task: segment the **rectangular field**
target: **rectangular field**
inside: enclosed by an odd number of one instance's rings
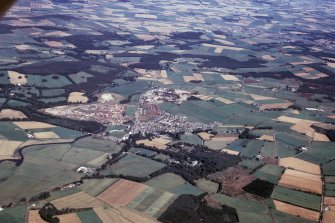
[[[280,187],[281,186],[299,190],[320,194],[322,193],[322,183],[321,176],[299,171],[294,170],[290,169],[286,169],[279,182]]]
[[[319,212],[310,210],[305,208],[300,207],[289,204],[276,200],[274,200],[274,203],[277,210],[282,212],[308,219],[310,220],[317,221],[319,220],[320,214]]]
[[[124,206],[128,205],[131,201],[145,190],[147,186],[146,185],[135,182],[122,179],[121,179],[115,183],[99,195],[96,197],[99,199],[110,205],[119,205]]]
[[[290,189],[279,186],[276,186],[273,191],[271,198],[287,203],[306,208],[313,210],[319,211],[320,209],[321,197],[318,195]]]
[[[286,157],[288,158],[283,158],[279,160],[279,165],[282,166],[286,168],[290,168],[304,172],[319,175],[321,174],[321,170],[319,165],[299,159],[292,157]]]
[[[84,192],[80,192],[69,196],[57,199],[51,202],[57,209],[70,208],[77,208],[75,209],[84,208],[99,207],[104,205],[103,202],[102,202],[94,197]]]

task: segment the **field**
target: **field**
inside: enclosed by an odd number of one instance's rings
[[[217,192],[219,188],[219,184],[205,179],[201,179],[197,181],[196,182],[197,187],[203,191],[210,193],[217,193]]]
[[[26,211],[27,209],[25,205],[21,205],[19,206],[14,207],[3,209],[5,210],[0,211],[0,215],[1,223],[20,223],[25,222],[25,217]]]
[[[89,194],[94,197],[99,195],[102,192],[107,189],[107,188],[118,180],[117,178],[106,178],[104,179],[96,179],[84,180],[84,183],[79,186],[80,189],[85,192]]]
[[[143,192],[131,201],[127,206],[139,212],[155,217],[159,217],[174,201],[177,197],[178,196],[169,192],[165,192],[155,188],[151,187],[147,187]]]
[[[252,174],[253,176],[262,180],[264,180],[274,184],[277,184],[284,170],[285,169],[281,167],[276,165],[266,164],[255,172],[255,173]]]
[[[71,92],[69,96],[68,97],[67,101],[70,103],[86,103],[88,102],[88,98],[86,97],[84,93],[78,92]]]
[[[34,137],[37,139],[56,139],[61,138],[58,135],[51,131],[47,131],[45,132],[38,132],[34,133]]]
[[[56,127],[56,126],[45,123],[40,122],[28,121],[25,121],[21,122],[13,122],[13,124],[14,124],[20,128],[25,130],[30,129],[39,129],[52,128]]]
[[[320,214],[319,212],[310,210],[305,208],[303,208],[289,204],[285,203],[280,201],[274,200],[274,203],[277,210],[280,211],[293,215],[308,219],[310,220],[317,221],[319,220]]]
[[[296,151],[293,149],[288,148],[285,146],[278,143],[268,142],[264,142],[264,145],[262,149],[261,154],[264,157],[277,158],[283,158],[293,156],[296,154]]]
[[[200,138],[196,135],[189,133],[185,133],[180,136],[180,141],[186,143],[188,143],[196,145],[202,145],[202,143],[203,143],[201,138]]]
[[[290,169],[286,169],[280,180],[278,184],[281,186],[299,190],[313,193],[320,194],[322,193],[322,185],[321,176],[299,171],[294,170]]]
[[[10,109],[2,109],[0,112],[0,119],[25,119],[28,117],[25,114],[20,111],[18,111]]]
[[[81,208],[100,207],[104,205],[105,204],[94,197],[84,192],[80,192],[78,193],[77,193],[64,197],[51,201],[51,202],[57,209],[70,208],[80,209]]]
[[[28,212],[28,223],[48,223],[42,219],[41,218],[39,214],[39,210],[31,210],[29,211]]]
[[[164,150],[167,148],[167,144],[171,142],[170,140],[162,138],[155,138],[151,140],[144,139],[146,140],[140,140],[136,141],[136,145],[143,144],[146,146],[154,147],[159,149]]]
[[[14,154],[15,152],[23,142],[19,141],[1,140],[0,141],[0,160],[3,159],[7,159],[14,158]]]
[[[186,183],[186,182],[183,178],[178,175],[171,173],[165,173],[149,180],[150,181],[145,182],[146,185],[157,188],[163,190],[168,190],[177,187]]]
[[[279,165],[284,167],[286,168],[290,168],[301,171],[313,174],[320,175],[321,173],[320,166],[313,163],[312,163],[299,159],[293,157],[289,157],[287,158],[283,158],[279,160]]]
[[[252,158],[260,154],[262,150],[263,144],[264,142],[260,140],[253,140],[249,142],[244,149],[241,150],[240,155],[244,157]]]
[[[134,222],[139,223],[157,223],[159,222],[145,215],[139,213],[133,210],[126,208],[127,207],[111,206],[113,207],[105,208],[101,207],[97,208],[94,208],[94,210],[97,215],[101,220],[104,223],[116,222],[119,223],[130,223]]]
[[[58,217],[61,223],[82,223],[80,219],[76,213],[72,213],[68,214],[60,215],[55,216]]]
[[[103,192],[97,196],[97,198],[106,203],[110,205],[119,205],[124,206],[128,205],[131,201],[145,190],[146,186],[142,184],[122,179],[121,179],[115,183]]]
[[[13,85],[23,85],[27,84],[27,79],[25,75],[14,71],[8,71],[8,76],[10,80],[10,83]]]
[[[273,191],[271,198],[298,206],[318,211],[320,210],[321,197],[318,195],[303,192],[286,188],[280,186],[276,186]]]
[[[265,164],[264,163],[264,162],[259,160],[251,159],[246,159],[242,160],[239,164],[240,166],[248,168],[252,170],[253,170]]]
[[[162,163],[137,155],[130,153],[127,154],[127,155],[117,162],[112,165],[113,166],[108,166],[102,173],[106,175],[111,174],[117,174],[129,176],[144,177],[145,177],[154,172],[166,166],[166,164]]]
[[[77,215],[80,219],[82,223],[103,223],[100,219],[96,214],[93,209],[88,210],[82,211],[76,213]]]

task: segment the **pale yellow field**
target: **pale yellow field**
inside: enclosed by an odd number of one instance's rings
[[[32,48],[28,45],[24,44],[19,44],[21,45],[15,45],[15,48],[19,50],[23,50],[22,51],[31,49]]]
[[[314,138],[314,136],[315,130],[310,126],[314,123],[319,123],[315,121],[306,120],[302,120],[302,121],[292,126],[291,129],[297,132],[305,134],[310,137],[313,138]]]
[[[232,150],[226,149],[222,149],[221,151],[228,154],[233,155],[239,155],[240,152]]]
[[[44,43],[50,47],[56,47],[54,48],[64,47],[64,44],[62,42],[56,41],[45,41]]]
[[[290,188],[304,191],[309,192],[320,194],[322,193],[322,182],[321,177],[320,175],[316,175],[309,173],[294,170],[290,169],[286,169],[279,182],[279,185]]]
[[[224,74],[226,75],[221,75],[221,76],[224,80],[231,81],[239,81],[239,80],[236,76],[228,74]]]
[[[295,124],[299,123],[300,122],[304,120],[301,119],[287,116],[283,116],[283,115],[281,116],[276,119],[274,119],[278,121],[285,122]]]
[[[98,196],[96,197],[100,200],[110,205],[119,205],[124,206],[128,205],[131,201],[141,193],[144,191],[147,186],[146,185],[135,182],[122,179],[121,179],[112,185]]]
[[[211,140],[211,138],[215,135],[211,134],[210,134],[206,132],[201,132],[197,134],[202,140],[207,141]]]
[[[276,59],[276,58],[270,55],[264,55],[260,57],[264,60],[266,60],[271,61]]]
[[[9,109],[2,109],[0,113],[0,119],[25,119],[28,117],[25,114],[20,111]]]
[[[136,144],[143,144],[147,146],[150,146],[155,147],[159,149],[164,150],[167,148],[167,144],[171,142],[170,140],[162,138],[155,138],[151,140],[146,139],[144,140],[140,140],[136,141]]]
[[[39,214],[39,210],[29,210],[28,215],[28,223],[48,223],[42,219],[41,218]]]
[[[279,165],[288,168],[290,168],[304,172],[310,173],[318,175],[322,174],[321,173],[320,166],[317,165],[303,160],[292,157],[286,157],[288,158],[283,158],[279,160]]]
[[[24,74],[21,74],[17,72],[13,71],[8,71],[8,75],[10,79],[10,83],[14,85],[23,85],[27,84],[27,80]]]
[[[74,208],[78,209],[81,208],[100,207],[105,205],[105,204],[96,198],[84,192],[80,192],[64,197],[51,201],[51,202],[57,209],[68,208]]]
[[[75,213],[71,213],[69,214],[59,215],[55,216],[58,217],[60,221],[60,223],[81,223],[81,221],[77,214]]]
[[[215,99],[223,103],[227,104],[231,104],[235,103],[235,102],[228,99],[226,99],[222,97],[219,97],[215,98]]]
[[[270,135],[262,135],[259,139],[261,140],[274,142],[275,140],[274,141],[274,136]]]
[[[34,133],[34,137],[37,139],[56,139],[60,138],[57,134],[51,131],[47,131],[49,132],[38,132]]]
[[[203,76],[200,74],[195,73],[193,76],[183,76],[185,82],[198,81],[204,81]]]
[[[313,140],[316,141],[328,142],[331,140],[324,134],[323,134],[315,132],[314,135],[314,136]]]
[[[258,101],[259,100],[269,100],[276,99],[276,98],[265,96],[253,94],[249,94],[253,99],[254,100]]]
[[[1,139],[0,142],[0,159],[5,159],[9,157],[13,157],[15,152],[23,142],[19,141],[14,141]]]
[[[46,123],[41,122],[29,121],[21,121],[19,122],[13,122],[13,124],[14,124],[20,128],[25,130],[28,129],[37,129],[48,128],[52,128],[56,127],[56,126]]]
[[[135,210],[130,209],[125,207],[115,206],[111,206],[113,207],[105,208],[101,207],[97,208],[94,208],[94,210],[97,215],[101,220],[104,223],[136,223],[157,223],[159,222],[154,219],[150,217],[135,211]]]
[[[277,200],[273,200],[276,208],[279,211],[289,214],[297,216],[314,221],[318,221],[320,216],[320,213],[316,211],[314,211],[300,207],[285,203]]]
[[[86,93],[78,92],[71,92],[69,96],[68,97],[67,101],[70,103],[86,103],[88,102],[88,98],[84,95]]]

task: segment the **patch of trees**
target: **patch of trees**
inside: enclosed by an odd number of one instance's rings
[[[248,128],[244,129],[239,135],[239,139],[254,139],[258,138],[258,136],[252,133],[252,130]]]
[[[221,208],[215,208],[208,206],[207,202],[203,198],[203,196],[185,195],[180,195],[169,207],[158,219],[160,221],[164,223],[181,223],[179,222],[188,223],[229,223],[238,222],[238,218],[237,214],[236,209],[226,206],[221,206]]]
[[[257,179],[252,182],[244,187],[242,188],[247,192],[265,198],[269,198],[271,195],[273,191],[275,185],[269,182],[263,180]]]
[[[43,200],[49,197],[50,197],[50,192],[48,191],[44,191],[46,192],[43,192],[39,194],[38,195],[33,197],[29,199],[29,202],[35,202],[41,200]]]
[[[60,222],[59,218],[55,217],[54,216],[58,214],[58,210],[57,209],[53,204],[49,203],[48,203],[42,207],[43,208],[39,210],[39,214],[42,219],[50,223],[58,223]]]

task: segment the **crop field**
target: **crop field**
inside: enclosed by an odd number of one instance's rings
[[[252,170],[253,170],[265,164],[264,163],[264,162],[260,160],[250,159],[246,159],[242,160],[239,164],[240,166],[248,168]]]
[[[275,137],[275,141],[278,143],[280,143],[289,147],[298,148],[298,147],[307,146],[309,141],[308,137],[306,136],[295,134],[282,133],[278,133]]]
[[[284,168],[281,167],[276,165],[266,164],[255,172],[255,173],[252,174],[253,176],[262,180],[264,180],[274,184],[277,184],[283,172],[284,172]]]
[[[72,213],[68,214],[60,215],[55,216],[58,217],[60,221],[60,222],[69,223],[82,223],[82,222],[76,213]]]
[[[75,170],[80,166],[85,164],[87,160],[91,160],[100,156],[106,152],[102,152],[85,149],[85,151],[81,148],[80,158],[77,157],[75,151],[80,151],[75,148],[71,153],[72,148],[70,144],[49,144],[47,145],[31,146],[23,150],[24,162],[18,167],[13,166],[12,168],[4,163],[0,163],[0,166],[3,170],[8,169],[4,174],[3,179],[0,183],[0,189],[5,190],[6,188],[7,193],[1,193],[0,198],[1,202],[7,203],[9,198],[16,199],[18,200],[36,192],[48,189],[52,189],[56,186],[61,186],[69,182],[79,180],[82,174],[76,172]],[[27,188],[26,190],[22,190],[22,188]],[[85,155],[86,157],[81,157]]]
[[[287,188],[279,186],[276,186],[273,191],[271,198],[284,202],[288,203],[313,210],[319,211],[320,209],[321,198],[319,195],[307,193],[305,192],[294,190]]]
[[[52,128],[56,127],[56,126],[45,123],[40,122],[28,121],[23,121],[19,122],[13,122],[13,124],[14,124],[18,127],[25,130],[30,129],[39,129]]]
[[[86,97],[84,93],[80,92],[71,92],[68,97],[67,101],[70,103],[86,103],[88,102],[88,98]]]
[[[122,223],[128,223],[132,222],[141,223],[159,223],[155,219],[125,207],[113,206],[112,207],[106,208],[102,207],[96,208],[94,208],[94,210],[97,215],[101,220],[104,223],[109,223],[113,222]]]
[[[199,189],[208,193],[217,193],[217,192],[219,188],[219,184],[209,180],[203,179],[201,179],[196,181],[196,184]]]
[[[178,175],[171,173],[166,173],[161,175],[160,175],[149,180],[150,181],[145,182],[146,185],[160,189],[164,191],[167,190],[177,187],[186,183],[186,182],[183,178]]]
[[[14,154],[15,152],[23,142],[19,141],[1,140],[0,141],[0,160],[3,159],[14,158]]]
[[[297,216],[311,220],[316,221],[318,221],[320,216],[320,214],[318,211],[314,211],[304,208],[300,207],[285,203],[280,201],[274,200],[274,203],[277,210],[282,212]]]
[[[128,207],[134,209],[139,212],[155,217],[159,217],[173,202],[177,197],[178,196],[174,194],[169,192],[165,192],[155,188],[151,187],[147,187],[144,191],[128,204]]]
[[[202,145],[202,141],[201,138],[200,138],[196,135],[190,133],[186,133],[180,136],[180,141],[186,143],[188,143],[196,145]]]
[[[91,74],[83,72],[81,72],[77,73],[68,75],[70,79],[76,83],[77,84],[85,83],[89,80],[87,79],[90,78],[95,77]]]
[[[147,186],[143,184],[138,183],[122,179],[121,179],[115,183],[108,188],[103,192],[96,197],[101,200],[110,205],[119,205],[124,206],[128,205],[131,201],[145,190]]]
[[[334,145],[334,143],[332,142],[315,142],[315,141],[311,143],[311,146],[309,150],[305,152],[307,154],[313,157],[318,157],[318,162],[321,163],[325,163],[331,160],[335,159],[335,155],[333,151]]]
[[[290,169],[286,169],[279,182],[280,187],[281,186],[299,190],[314,193],[321,194],[322,192],[322,185],[321,176],[299,171],[294,170]]]
[[[2,109],[0,112],[0,119],[25,119],[28,117],[25,114],[20,111],[9,109]]]
[[[27,208],[25,205],[21,205],[19,206],[3,209],[5,210],[1,211],[0,210],[0,215],[1,223],[20,223],[25,222],[25,216]]]
[[[28,223],[48,223],[42,219],[39,214],[39,210],[32,210],[28,211]]]
[[[288,158],[283,158],[279,160],[279,165],[284,167],[286,168],[290,168],[301,171],[313,174],[320,175],[321,173],[320,166],[313,163],[312,163],[299,159],[292,157],[286,157]]]
[[[130,176],[145,177],[154,172],[166,166],[166,164],[162,163],[140,156],[130,153],[127,154],[127,155],[117,162],[112,165],[113,166],[108,166],[102,173],[106,175],[111,174],[120,174],[128,176]]]
[[[58,135],[51,131],[46,131],[48,132],[38,132],[34,133],[34,137],[37,139],[56,139],[61,138]]]
[[[92,196],[87,193],[83,192],[78,192],[80,193],[77,193],[64,197],[51,201],[52,204],[58,209],[69,208],[73,208],[78,209],[82,208],[99,207],[104,205],[104,203]]]
[[[103,223],[100,219],[96,214],[93,209],[88,210],[82,211],[76,213],[77,215],[80,219],[82,223]],[[71,221],[70,223],[72,223]]]
[[[122,147],[122,144],[119,144],[115,142],[107,140],[95,138],[93,137],[87,137],[80,139],[73,143],[73,147],[83,148],[92,149],[98,151],[103,151],[112,153],[116,153],[120,151]]]
[[[187,182],[187,183],[181,185],[170,189],[168,191],[173,193],[176,194],[180,195],[185,194],[189,194],[193,195],[198,196],[205,193],[205,192],[198,188],[194,186]]]
[[[84,180],[84,183],[79,186],[80,189],[85,192],[89,194],[94,197],[97,196],[104,191],[110,186],[114,183],[118,181],[118,179],[116,178],[106,178],[102,179],[94,179]]]
[[[164,150],[167,148],[167,144],[171,142],[171,140],[162,138],[155,138],[151,140],[146,139],[144,140],[137,140],[136,143],[137,145],[144,144],[145,146],[154,147],[159,149]]]
[[[264,142],[264,145],[261,154],[264,157],[277,158],[275,157],[283,158],[293,156],[297,153],[296,152],[294,149],[287,148],[286,146],[276,143],[270,142]]]
[[[261,150],[262,150],[263,144],[264,142],[260,140],[253,140],[249,142],[243,150],[241,150],[240,155],[244,157],[252,158],[260,154]]]

